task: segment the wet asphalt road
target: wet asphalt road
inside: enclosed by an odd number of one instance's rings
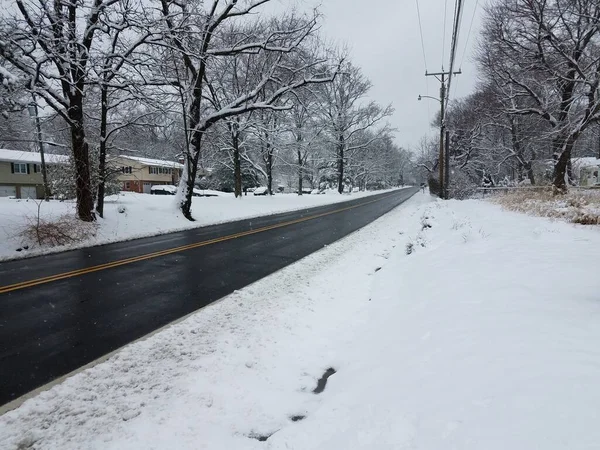
[[[410,188],[347,202],[201,228],[154,237],[72,251],[40,257],[0,263],[0,405],[5,404],[112,351],[220,298],[284,267],[366,225],[410,198],[419,189]],[[201,246],[197,243],[251,231],[255,232]],[[133,257],[133,262],[111,267],[112,263]],[[6,286],[25,283],[21,286],[7,292]],[[170,249],[189,245],[193,247],[176,251]],[[260,227],[276,227],[256,232]],[[155,251],[167,254],[152,255]],[[50,276],[50,281],[39,280]]]

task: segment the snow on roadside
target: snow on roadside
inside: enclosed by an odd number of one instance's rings
[[[278,194],[272,197],[249,195],[237,200],[232,194],[220,192],[218,197],[193,197],[193,214],[197,221],[191,222],[184,218],[174,205],[174,196],[152,195],[123,192],[119,195],[108,197],[105,204],[105,218],[98,221],[92,229],[96,234],[80,242],[54,247],[39,247],[33,242],[23,238],[21,234],[25,227],[36,222],[39,205],[41,219],[49,221],[59,220],[61,216],[75,216],[75,203],[52,201],[48,203],[38,201],[10,199],[6,197],[0,197],[0,261],[58,252],[71,249],[122,241],[231,221],[342,202],[385,192],[386,191],[371,191],[340,195],[336,193],[329,193],[325,195],[312,195]],[[217,191],[202,191],[215,195]]]
[[[597,383],[600,376],[600,284],[595,263],[600,242],[599,231],[504,211],[481,201],[441,202],[419,192],[406,204],[350,236],[144,340],[128,346],[107,361],[69,379],[0,417],[0,440],[7,448],[188,449],[455,449],[593,449],[600,440],[600,388]],[[337,369],[321,394],[312,394],[318,379],[329,366]],[[263,443],[251,436],[271,436]],[[292,421],[291,416],[306,416],[302,421]]]

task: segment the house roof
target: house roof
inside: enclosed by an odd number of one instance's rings
[[[596,166],[600,165],[600,159],[595,157],[580,157],[576,158],[572,158],[572,164],[577,166],[579,167]]]
[[[183,164],[177,162],[165,160],[156,159],[141,157],[125,155],[119,155],[120,158],[128,159],[136,161],[148,166],[168,167],[175,168],[184,168]]]
[[[0,149],[0,161],[41,164],[41,154],[37,152],[15,151],[17,150]],[[49,153],[46,152],[44,156],[46,164],[58,164],[62,163],[64,164],[69,162],[69,157],[65,155],[61,155]]]

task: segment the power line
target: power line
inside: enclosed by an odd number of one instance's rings
[[[420,35],[422,47],[422,51],[425,69],[427,72],[427,67],[425,51],[423,35],[421,20],[420,10],[419,5],[419,1],[415,0],[416,4],[418,18]]]
[[[473,25],[479,1],[480,0],[476,0],[475,6],[473,12],[472,17],[468,31],[467,38],[465,42],[465,44],[463,54],[459,68],[462,67],[466,53]]]
[[[427,68],[426,55],[425,51],[424,42],[420,12],[419,4],[419,0],[415,0],[418,18],[420,35],[422,49],[422,53],[424,64],[426,74],[427,72]],[[428,119],[431,124],[432,117],[429,103],[427,102]],[[429,96],[428,80],[426,76],[425,81],[426,95]]]
[[[449,72],[448,79],[448,85],[445,94],[445,101],[443,98],[442,100],[447,106],[449,101],[451,85],[456,54],[456,50],[458,42],[461,22],[462,14],[462,0],[455,0],[455,9],[453,30],[452,37],[450,60]],[[445,119],[445,113],[441,120],[444,121]]]
[[[445,55],[445,40],[446,34],[447,14],[447,6],[448,0],[445,0],[444,6],[444,10],[443,31],[443,41],[441,58],[442,60],[441,67],[443,72],[444,59]]]

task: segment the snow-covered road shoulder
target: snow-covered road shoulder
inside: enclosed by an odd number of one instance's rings
[[[144,340],[129,345],[107,361],[74,376],[0,417],[0,440],[7,448],[184,449],[467,449],[593,449],[600,440],[600,348],[600,283],[595,262],[600,244],[599,231],[503,211],[499,207],[479,201],[441,202],[419,192],[409,201],[358,232],[226,298]],[[329,368],[335,369],[320,394],[313,392]]]

